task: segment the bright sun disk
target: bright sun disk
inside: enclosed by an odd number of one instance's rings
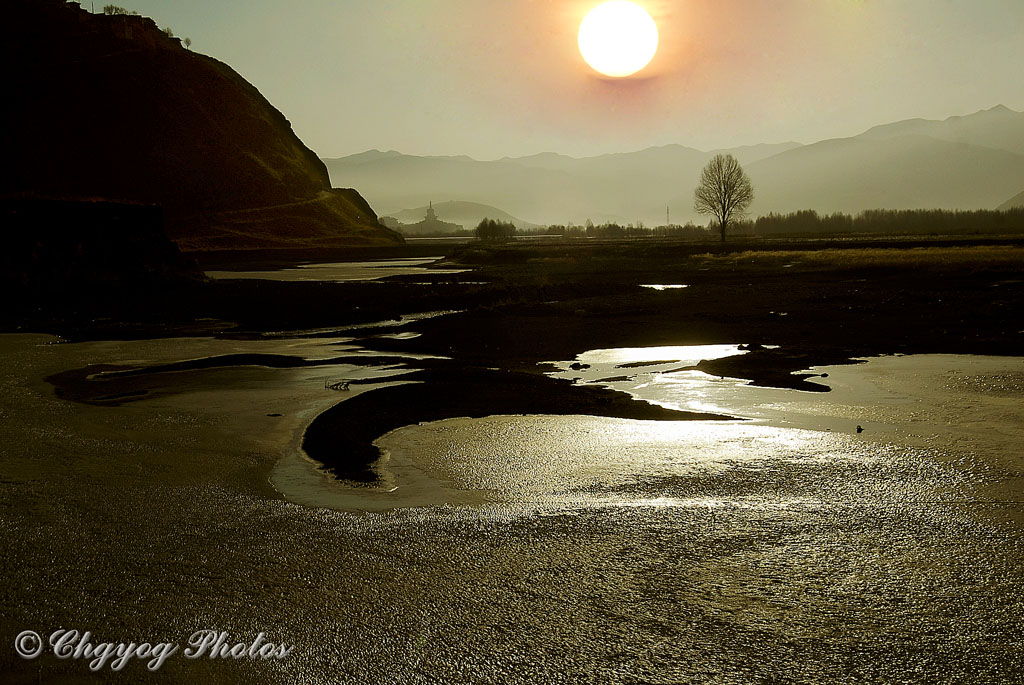
[[[634,3],[623,0],[611,0],[600,5],[589,12],[583,20],[579,28],[578,41],[580,52],[586,62],[597,71],[610,77],[626,77],[640,71],[653,59],[658,47],[658,27],[647,11]]]

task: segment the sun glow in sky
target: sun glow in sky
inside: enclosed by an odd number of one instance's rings
[[[633,3],[622,0],[611,0],[600,5],[589,12],[581,23],[578,35],[578,42],[581,54],[587,63],[598,72],[613,77],[626,77],[638,72],[648,65],[657,51],[659,37],[656,23],[644,9]]]
[[[467,155],[481,160],[546,152],[583,156],[678,144],[704,150],[792,140],[805,143],[858,134],[875,125],[917,117],[941,119],[1001,105],[1024,111],[1019,71],[1024,59],[1024,0],[901,0],[890,2],[846,0],[635,0],[655,21],[660,41],[651,63],[630,77],[611,78],[594,71],[581,57],[578,35],[582,19],[603,0],[310,0],[289,4],[273,0],[119,0],[118,4],[147,15],[193,41],[192,50],[225,62],[251,82],[291,121],[298,136],[322,157],[338,157],[374,148],[421,155]]]

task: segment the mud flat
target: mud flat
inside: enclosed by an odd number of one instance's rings
[[[735,396],[701,401],[748,417],[747,421],[652,421],[580,416],[506,416],[448,420],[400,429],[377,441],[390,454],[378,492],[320,477],[318,489],[278,478],[284,460],[297,457],[303,427],[341,395],[324,389],[325,375],[399,382],[393,368],[244,366],[156,372],[150,380],[169,387],[113,407],[59,399],[44,379],[61,370],[120,362],[146,366],[227,354],[273,353],[331,357],[340,351],[325,341],[176,340],[58,344],[44,336],[3,336],[5,453],[1,466],[3,634],[76,625],[103,639],[186,640],[196,629],[220,629],[249,641],[260,631],[297,647],[288,661],[255,663],[169,659],[157,676],[161,682],[277,682],[286,681],[407,682],[424,676],[448,682],[589,680],[593,682],[779,679],[822,683],[928,681],[943,677],[995,684],[1024,676],[1019,617],[1022,605],[1020,505],[989,498],[1019,466],[1020,388],[1016,360],[934,362],[934,374],[908,356],[828,369],[836,388],[825,394],[729,385]],[[29,682],[82,677],[83,664],[46,657],[28,663],[8,653],[0,662],[6,680]],[[1008,445],[997,451],[944,422],[967,397],[974,397],[978,436],[1002,434]],[[422,495],[444,489],[467,498],[444,503],[403,500],[417,472]],[[111,678],[132,683],[152,677],[137,663]],[[935,391],[947,399],[932,415],[920,416]],[[695,398],[672,390],[682,408]],[[854,432],[852,406],[866,430]]]
[[[1021,350],[1022,269],[1018,249],[842,255],[673,252],[664,245],[500,255],[472,275],[437,275],[444,287],[391,281],[374,284],[227,282],[197,288],[167,311],[151,301],[144,320],[68,318],[79,343],[36,335],[1,336],[3,447],[0,471],[1,638],[73,625],[104,640],[185,640],[198,629],[226,630],[237,640],[267,639],[296,645],[289,660],[259,663],[170,659],[155,677],[137,663],[107,678],[116,682],[715,682],[1012,682],[1024,679],[1020,400],[1020,358],[983,356]],[[303,435],[317,417],[334,414],[365,428],[357,444],[384,453],[364,482],[335,480],[302,452]],[[45,656],[30,662],[0,651],[0,674],[9,682],[61,682],[88,676],[83,662]],[[664,347],[749,344],[744,355],[686,357]],[[587,351],[656,348],[604,364]],[[463,313],[382,325],[404,313],[455,310]],[[644,284],[689,284],[689,288],[654,290]]]

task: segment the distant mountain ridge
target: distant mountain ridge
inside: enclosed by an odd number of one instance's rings
[[[418,157],[394,152],[372,152],[324,161],[335,183],[357,185],[373,205],[390,214],[443,196],[499,207],[534,224],[601,222],[660,224],[669,219],[674,223],[707,221],[693,212],[692,193],[703,165],[717,152],[735,155],[753,179],[755,195],[751,215],[809,210],[855,213],[869,209],[990,209],[1024,188],[1024,114],[999,105],[973,114],[938,121],[915,119],[875,127],[855,136],[802,145],[797,143],[765,144],[709,151],[673,145],[579,159],[551,152],[485,162],[461,157]]]
[[[325,165],[296,137],[287,119],[238,73],[215,59],[188,50],[143,16],[93,14],[64,0],[12,0],[3,8],[8,32],[0,51],[9,67],[2,126],[5,136],[2,192],[57,198],[91,198],[161,205],[168,233],[183,249],[198,250],[373,245],[401,242],[401,237],[380,225],[368,203],[353,189],[332,188]]]
[[[758,214],[788,212],[804,208],[826,213],[838,212],[855,213],[869,209],[990,209],[1024,184],[1024,155],[966,143],[941,140],[918,134],[910,134],[882,140],[855,138],[832,140],[802,147],[750,165],[748,169],[758,197],[755,209]]]
[[[874,127],[857,137],[864,139],[877,140],[887,140],[906,135],[921,135],[950,142],[970,144],[1024,154],[1024,126],[1021,121],[1024,114],[1012,110],[1002,105],[967,116],[953,116],[943,120],[913,119]]]

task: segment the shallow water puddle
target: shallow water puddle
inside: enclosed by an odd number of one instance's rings
[[[650,289],[657,291],[662,291],[682,289],[690,287],[689,285],[683,284],[641,284],[640,287]]]
[[[426,268],[431,264],[437,261],[442,257],[429,257],[414,259],[389,259],[358,262],[320,263],[306,264],[291,268],[276,269],[257,271],[208,271],[207,276],[216,280],[228,280],[237,279],[252,280],[341,282],[370,281],[393,276],[429,273],[434,274],[455,274],[465,272],[469,269],[438,269]]]
[[[299,499],[345,509],[498,502],[575,506],[632,506],[644,502],[728,502],[734,505],[838,504],[858,507],[876,503],[1015,501],[1009,472],[1020,472],[1019,444],[1024,444],[1023,383],[1014,373],[1024,370],[1021,359],[944,356],[877,357],[859,365],[824,367],[832,393],[813,393],[753,386],[677,367],[742,352],[735,345],[593,350],[570,362],[557,362],[555,375],[575,382],[596,383],[629,392],[638,399],[679,409],[720,412],[748,420],[732,422],[650,422],[583,416],[494,416],[481,419],[455,419],[399,429],[377,440],[385,456],[377,466],[381,486],[330,492],[333,486],[323,484],[317,497],[306,491]],[[995,482],[1001,489],[977,496],[968,492]],[[627,367],[633,375],[610,379],[601,377]],[[999,478],[992,477],[995,460],[1001,464]],[[996,384],[1002,395],[985,392]]]

